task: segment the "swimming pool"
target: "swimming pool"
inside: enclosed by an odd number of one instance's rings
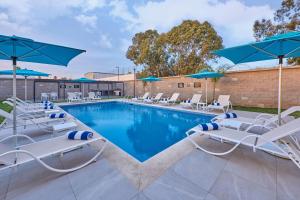
[[[185,136],[185,132],[200,123],[207,123],[215,116],[211,115],[199,114],[155,107],[119,102],[115,101],[113,102],[106,102],[87,104],[61,106],[64,110],[72,115],[82,122],[96,131],[113,143],[138,160],[142,162],[148,159],[186,137]]]

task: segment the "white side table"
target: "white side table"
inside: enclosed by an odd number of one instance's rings
[[[204,102],[200,102],[198,103],[197,104],[197,110],[201,110],[199,109],[204,110],[205,110],[205,109],[207,106],[208,105]]]

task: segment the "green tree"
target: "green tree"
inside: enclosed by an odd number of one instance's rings
[[[172,65],[173,70],[176,75],[180,75],[192,73],[195,73],[204,68],[209,68],[209,63],[215,60],[216,56],[210,51],[222,48],[222,39],[217,33],[214,29],[211,24],[206,21],[202,23],[196,20],[186,20],[179,25],[171,29],[167,34],[167,39],[168,47],[167,51],[169,55],[169,61]]]
[[[283,0],[281,4],[281,6],[274,14],[273,20],[269,19],[256,20],[253,27],[254,35],[257,41],[264,39],[266,37],[271,36],[275,34],[288,32],[291,31],[300,31],[300,0]],[[288,59],[288,63],[291,64],[300,64],[300,59],[298,58],[291,58],[293,59]]]
[[[142,65],[145,69],[138,75],[142,77],[152,75],[160,76],[179,75],[194,73],[204,68],[210,68],[210,64],[217,58],[210,51],[222,48],[222,39],[208,22],[199,23],[198,21],[186,20],[179,25],[172,28],[169,32],[160,34],[155,30],[147,30],[147,31],[135,34],[132,40],[132,45],[128,48],[126,56],[137,65]]]
[[[162,40],[162,38],[156,30],[147,30],[147,31],[135,34],[135,35],[132,40],[132,44],[128,49],[126,55],[127,58],[134,62],[134,64],[138,65],[142,65],[145,69],[145,73],[142,74],[146,76],[149,75],[155,75],[160,76],[161,72],[160,68],[162,68],[166,62],[167,58],[165,57],[167,56],[164,51],[164,46],[163,48],[164,43]]]

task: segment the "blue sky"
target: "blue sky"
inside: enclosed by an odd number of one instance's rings
[[[126,59],[125,53],[131,41],[132,36],[137,32],[144,31],[151,28],[155,28],[160,32],[167,32],[172,26],[177,25],[184,19],[196,19],[200,21],[206,20],[213,24],[217,31],[223,38],[225,47],[232,46],[248,42],[253,40],[252,33],[252,26],[255,19],[268,18],[272,18],[274,12],[280,5],[280,0],[170,0],[149,1],[143,0],[70,0],[63,1],[59,0],[0,0],[0,34],[7,35],[16,35],[24,37],[29,37],[38,41],[47,42],[79,48],[87,50],[87,53],[80,55],[71,62],[68,68],[27,63],[19,63],[20,67],[25,67],[46,72],[62,77],[76,78],[81,77],[83,73],[91,71],[112,72],[116,72],[116,66],[120,67],[121,71],[127,72],[128,70],[132,70],[133,63]],[[11,63],[7,61],[0,61],[0,69],[7,69],[11,67]]]

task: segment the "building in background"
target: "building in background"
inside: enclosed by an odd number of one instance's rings
[[[129,81],[134,80],[134,74],[129,73],[127,74],[118,74],[120,75],[113,73],[95,72],[89,72],[84,74],[84,75],[86,78],[93,79],[99,81]]]

